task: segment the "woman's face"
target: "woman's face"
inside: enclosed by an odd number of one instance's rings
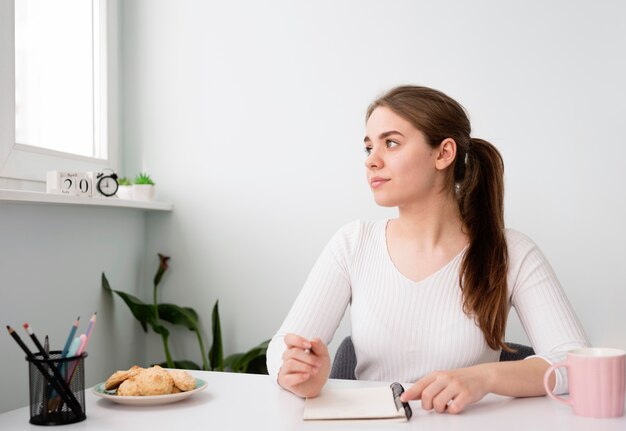
[[[365,148],[368,155],[365,162],[367,179],[377,204],[387,207],[397,206],[402,207],[426,202],[436,194],[438,182],[442,178],[435,166],[438,151],[429,145],[424,134],[406,120],[395,113],[389,108],[380,106],[374,110],[368,120],[366,125]]]

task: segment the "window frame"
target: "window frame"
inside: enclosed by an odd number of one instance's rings
[[[110,168],[117,171],[119,167],[119,155],[118,52],[118,0],[99,0],[101,18],[100,35],[101,50],[99,61],[99,70],[94,72],[100,75],[101,81],[99,92],[100,103],[96,110],[100,118],[99,145],[107,145],[107,159],[101,159],[72,154],[38,147],[15,143],[15,16],[14,1],[0,2],[0,93],[9,97],[0,97],[0,188],[7,188],[5,184],[18,185],[34,183],[36,189],[45,190],[46,172],[50,170],[79,171],[95,171],[105,168]]]

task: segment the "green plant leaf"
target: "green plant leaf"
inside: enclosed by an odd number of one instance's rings
[[[154,310],[153,306],[145,303],[139,299],[132,295],[124,292],[111,289],[110,285],[106,277],[104,271],[102,274],[102,286],[104,289],[115,293],[122,298],[129,308],[134,317],[138,320],[142,327],[145,333],[148,331],[147,324],[153,325],[154,321]]]
[[[112,290],[109,283],[107,278],[106,277],[104,272],[103,271],[101,278],[101,282],[102,288],[106,289],[104,290],[112,291]]]
[[[256,370],[260,366],[256,363],[262,362],[265,360],[267,348],[270,340],[266,340],[261,343],[247,352],[231,355],[225,360],[225,364],[228,364],[230,369],[234,372],[250,372],[250,367],[254,362]],[[260,375],[264,373],[256,373]]]
[[[155,185],[154,181],[151,178],[147,173],[141,172],[140,173],[136,175],[135,180],[134,179],[135,184],[144,184]]]
[[[180,369],[200,370],[201,368],[198,364],[192,361],[188,360],[182,360],[178,361],[174,361],[174,364],[175,368]],[[168,368],[168,366],[167,362],[161,362],[163,363],[155,364],[160,366],[163,368]]]
[[[238,365],[240,360],[244,355],[244,353],[235,353],[230,355],[224,359],[224,369],[228,371],[239,372],[236,368]]]
[[[132,185],[132,181],[126,177],[120,177],[122,178],[118,178],[117,183],[118,181],[118,185],[122,186],[123,185]]]
[[[218,301],[216,301],[212,313],[212,334],[213,336],[212,345],[209,351],[209,359],[212,371],[224,371],[224,362],[222,342],[220,319],[219,314]]]
[[[267,375],[268,373],[266,355],[264,354],[254,358],[250,361],[246,370],[246,373],[255,374],[263,374]]]
[[[176,325],[181,325],[186,327],[190,330],[194,331],[198,329],[198,315],[192,308],[179,306],[174,304],[162,303],[158,304],[159,318]]]
[[[152,322],[151,321],[150,325],[155,332],[166,337],[164,341],[165,343],[169,335],[169,330],[165,327],[159,324]]]

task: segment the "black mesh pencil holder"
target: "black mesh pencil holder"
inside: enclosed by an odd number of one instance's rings
[[[38,425],[63,425],[78,422],[86,419],[85,409],[84,372],[84,363],[87,353],[69,358],[61,358],[61,351],[51,351],[48,359],[44,359],[41,353],[34,354],[34,358],[27,358],[29,363],[30,423]]]

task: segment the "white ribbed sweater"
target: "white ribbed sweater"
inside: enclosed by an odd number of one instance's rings
[[[267,354],[267,364],[270,375],[276,376],[281,365],[285,334],[295,333],[308,338],[320,337],[326,344],[330,343],[349,303],[351,307],[351,330],[357,358],[356,378],[367,380],[413,382],[433,371],[459,368],[498,360],[500,352],[489,348],[479,327],[462,311],[462,296],[459,284],[460,265],[465,249],[441,269],[420,282],[415,282],[402,275],[394,265],[388,253],[386,241],[387,219],[376,222],[355,221],[345,226],[336,233],[317,260],[303,288],[279,330],[272,339]],[[510,303],[515,308],[536,354],[551,363],[564,359],[567,350],[588,345],[586,337],[549,263],[535,244],[521,233],[507,229],[506,236],[509,252],[508,286]],[[566,372],[560,371],[557,375],[556,393],[567,392]]]

